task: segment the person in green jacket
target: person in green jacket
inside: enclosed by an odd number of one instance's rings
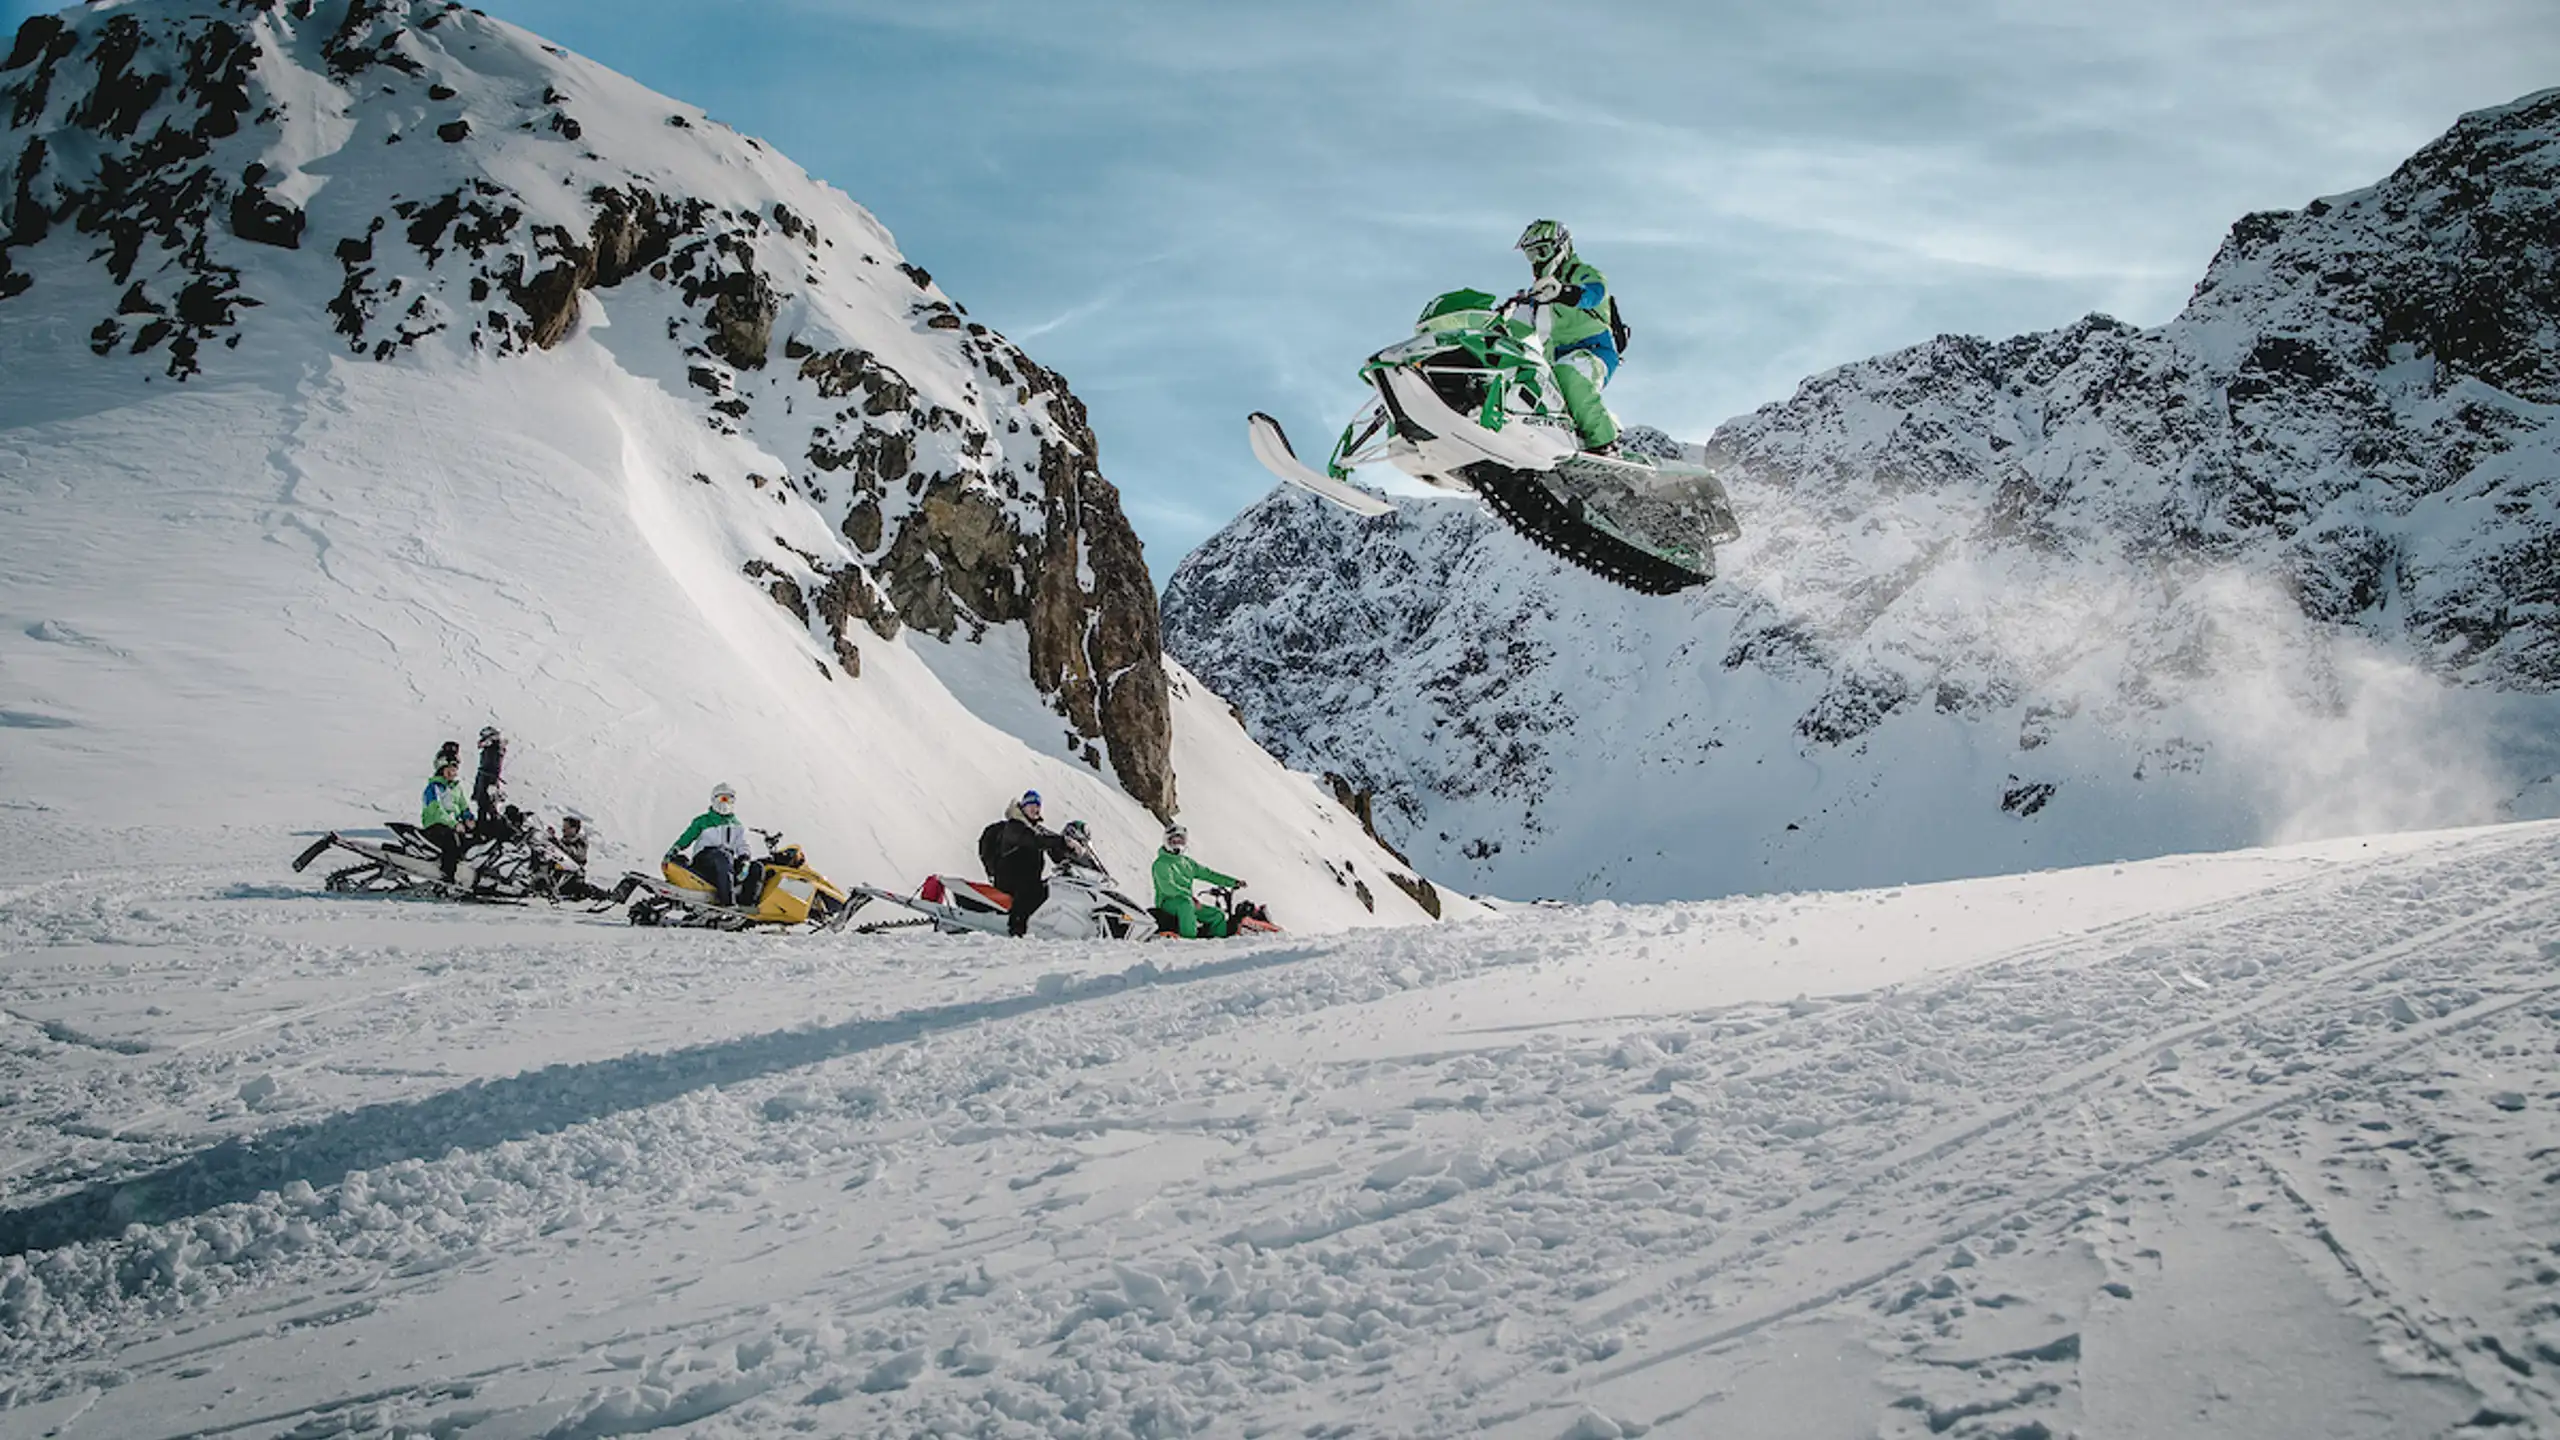
[[[1198,905],[1193,895],[1193,884],[1203,881],[1233,890],[1242,888],[1246,882],[1205,867],[1187,856],[1187,830],[1177,823],[1167,829],[1161,850],[1153,863],[1154,907],[1170,916],[1178,933],[1184,938],[1220,938],[1229,932],[1229,916],[1218,908]]]
[[[468,798],[459,781],[460,757],[439,755],[434,773],[423,791],[420,824],[421,833],[435,846],[439,856],[443,881],[453,884],[463,849],[461,828],[469,814]]]
[[[715,905],[732,908],[742,901],[751,909],[761,897],[760,866],[752,865],[747,830],[735,817],[735,788],[724,783],[714,786],[707,810],[693,819],[678,840],[666,851],[665,860],[683,865],[712,887]]]
[[[1542,219],[1529,223],[1515,245],[1533,264],[1533,282],[1525,293],[1545,307],[1550,362],[1559,388],[1586,450],[1607,456],[1615,453],[1619,426],[1601,399],[1601,392],[1619,366],[1620,357],[1611,320],[1611,300],[1603,273],[1577,256],[1569,231],[1558,221]]]

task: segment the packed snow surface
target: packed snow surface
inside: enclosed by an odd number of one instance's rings
[[[0,1434],[69,1437],[831,1435],[2517,1436],[2560,1428],[2560,1194],[2548,1181],[2560,1140],[2560,824],[2406,835],[1885,890],[1646,906],[1528,907],[1465,923],[1218,943],[1113,946],[916,935],[739,936],[635,930],[606,915],[329,896],[286,875],[302,836],[277,829],[119,831],[22,809],[0,812]]]

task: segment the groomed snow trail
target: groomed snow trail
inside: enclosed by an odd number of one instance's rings
[[[2560,825],[2402,836],[1889,891],[1528,912],[1463,926],[1202,946],[1002,945],[965,936],[742,937],[634,931],[603,917],[326,897],[275,881],[294,836],[233,833],[221,865],[175,860],[151,841],[0,816],[0,950],[0,1434],[81,1436],[1144,1435],[2510,1436],[2560,1427],[2560,1203],[2547,1174],[2560,1150]],[[80,859],[76,877],[25,870],[31,853]]]

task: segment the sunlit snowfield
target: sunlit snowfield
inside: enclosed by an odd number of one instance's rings
[[[2543,1433],[2557,1425],[2560,1150],[2560,824],[2414,835],[1874,892],[1523,912],[1463,925],[1202,945],[1009,944],[979,937],[726,935],[635,930],[606,915],[327,896],[285,870],[295,835],[85,832],[25,811],[0,819],[0,1434],[74,1436],[1132,1435],[2359,1436]]]

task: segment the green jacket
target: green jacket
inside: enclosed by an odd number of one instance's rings
[[[1550,354],[1558,354],[1580,342],[1602,337],[1613,361],[1615,357],[1615,340],[1608,321],[1609,299],[1604,275],[1596,268],[1572,255],[1559,277],[1565,287],[1558,301],[1551,303]]]
[[[468,799],[459,781],[435,776],[430,778],[423,793],[420,823],[422,828],[440,825],[459,827],[469,815]]]
[[[1231,888],[1242,882],[1168,849],[1161,849],[1152,866],[1156,906],[1175,916],[1177,931],[1183,938],[1196,938],[1202,928],[1203,914],[1192,893],[1193,883],[1201,881]],[[1225,916],[1212,908],[1209,933],[1213,937],[1225,935]]]
[[[743,857],[748,851],[746,829],[733,815],[722,815],[715,811],[707,810],[692,821],[667,853],[672,856],[692,851],[698,839],[708,845],[715,845]]]
[[[1173,909],[1192,903],[1194,883],[1202,881],[1231,888],[1240,883],[1237,879],[1207,868],[1183,854],[1161,849],[1151,868],[1157,906]]]

